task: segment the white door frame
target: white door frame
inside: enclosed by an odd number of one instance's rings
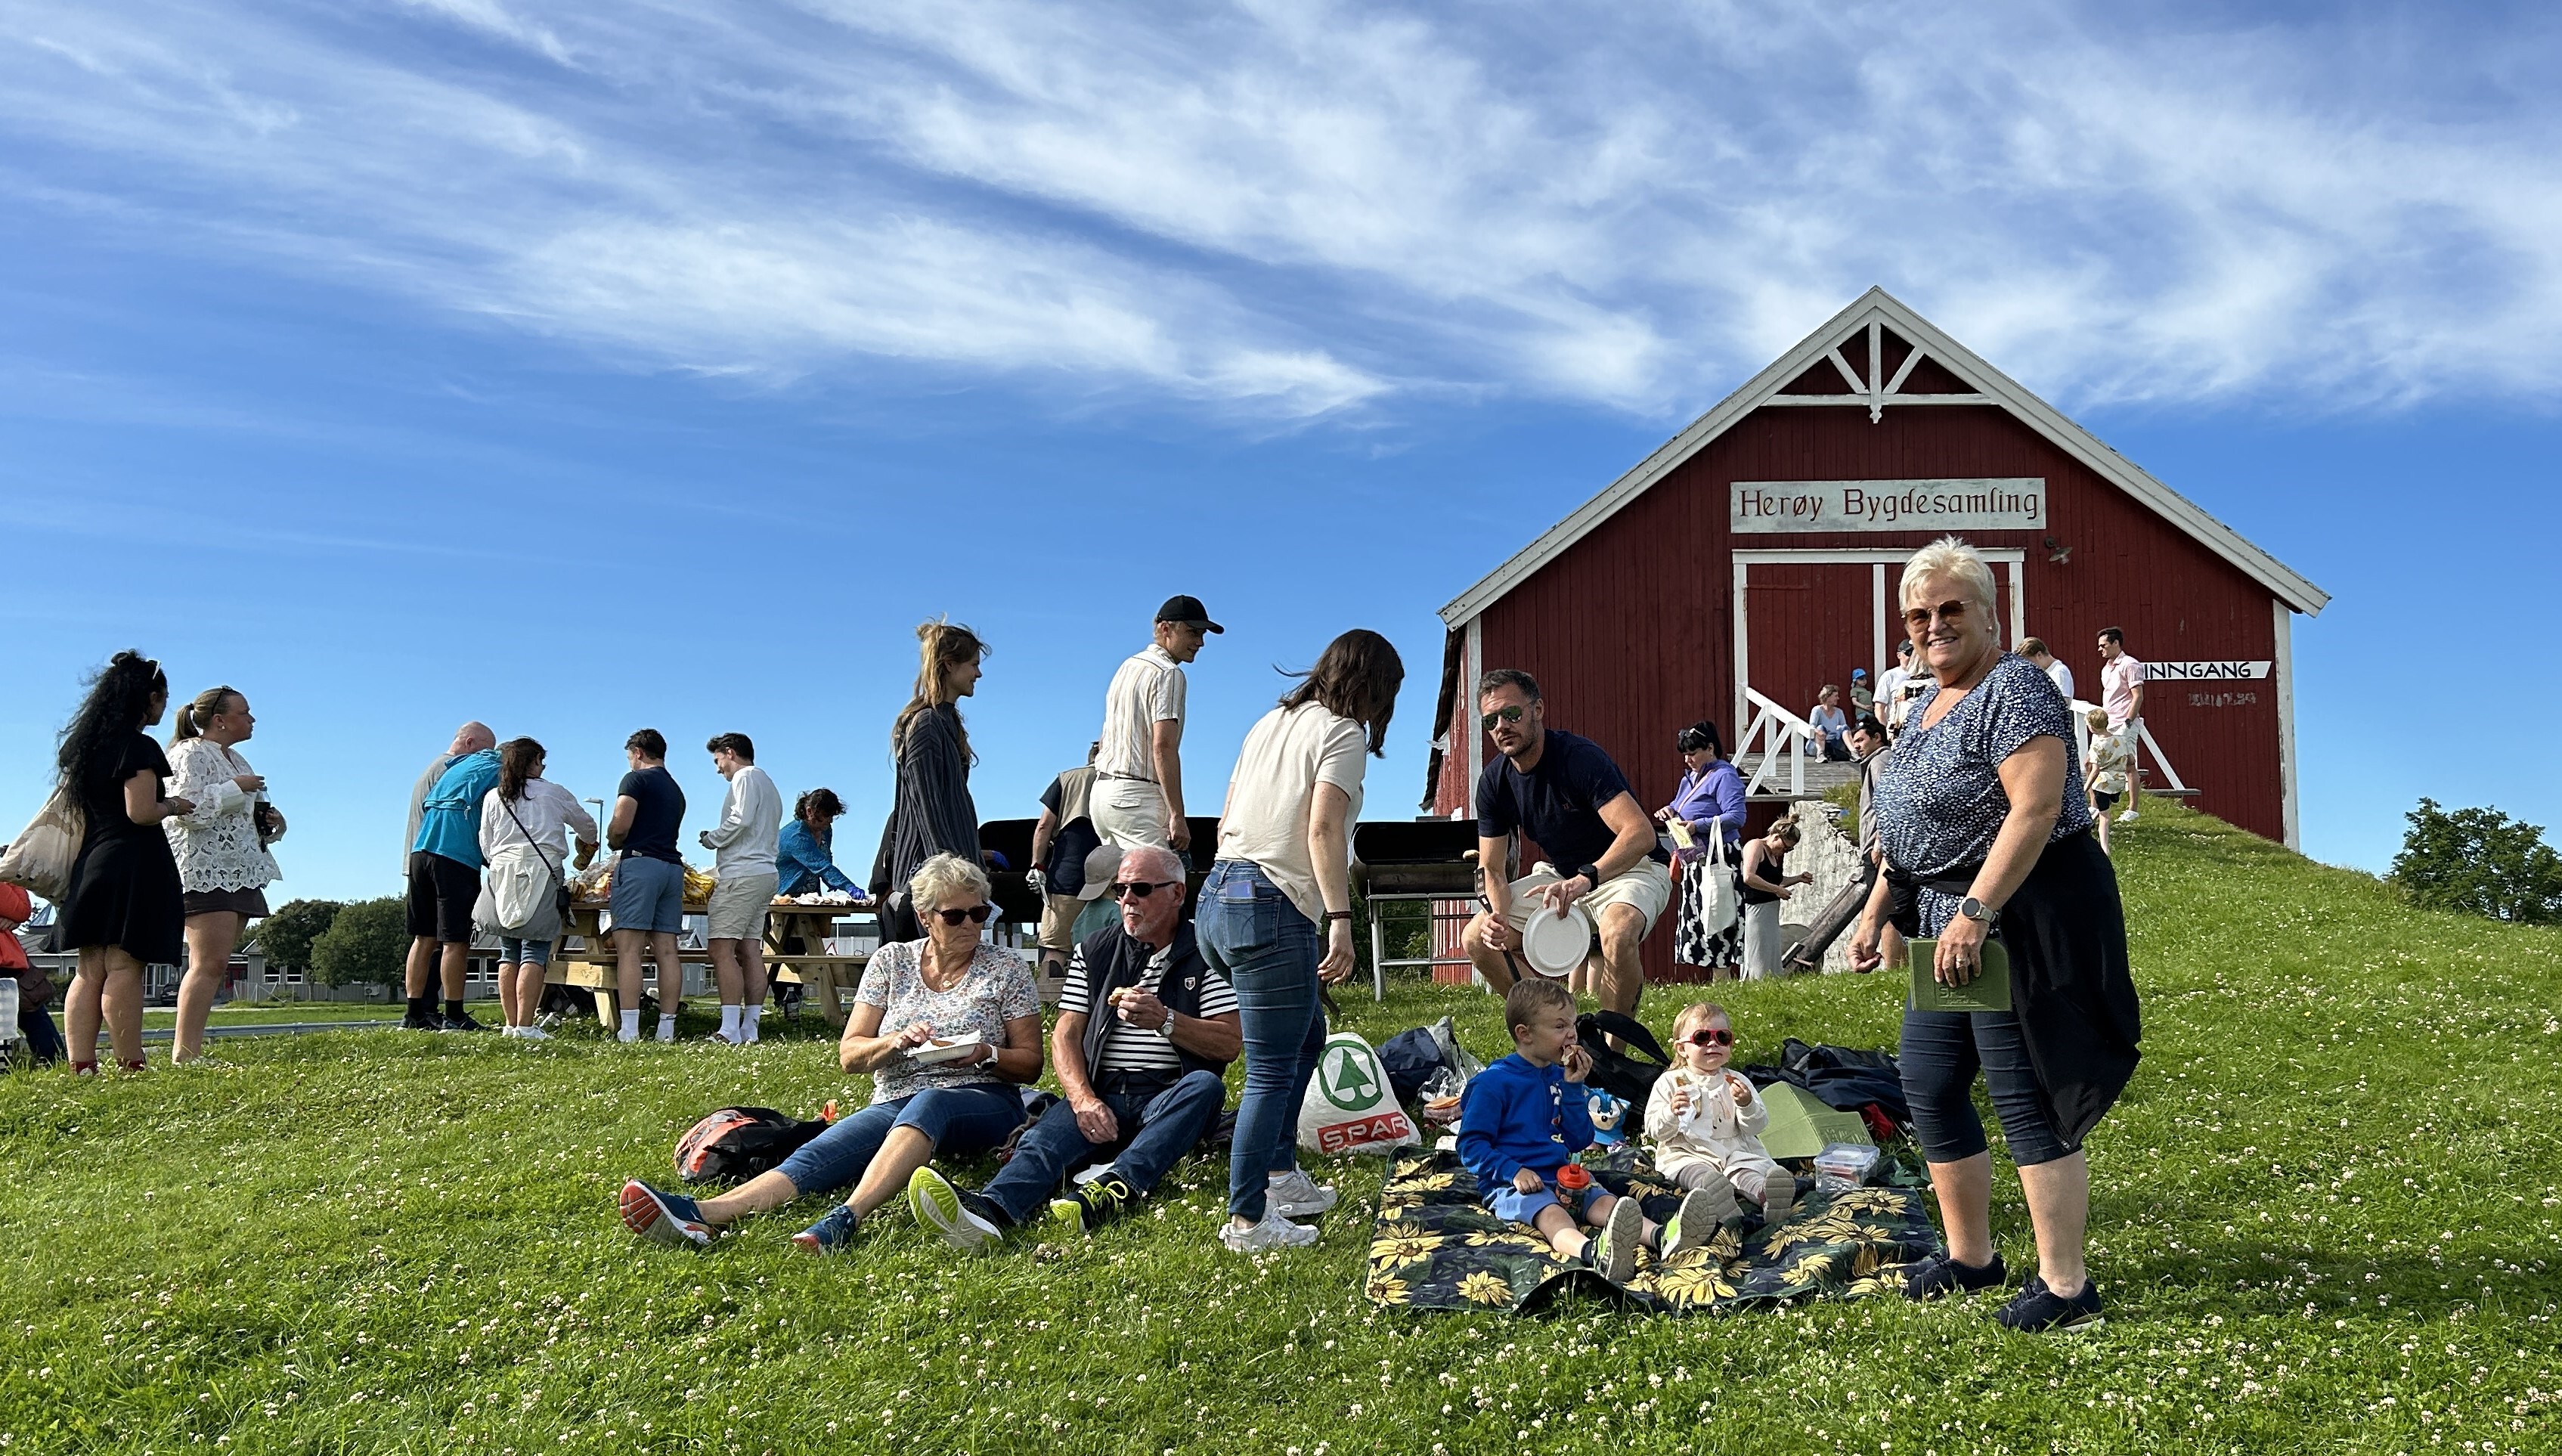
[[[1735,724],[1749,722],[1745,692],[1749,682],[1747,580],[1752,565],[1871,565],[1873,644],[1872,684],[1884,675],[1890,654],[1885,626],[1895,585],[1889,581],[1888,567],[1902,567],[1915,553],[1913,549],[1865,549],[1813,548],[1805,549],[1733,549],[1733,620],[1735,675]],[[1980,549],[1984,561],[2002,568],[2009,591],[2009,642],[2016,643],[2025,634],[2024,549]]]

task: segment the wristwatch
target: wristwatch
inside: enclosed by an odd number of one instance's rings
[[[1998,912],[1986,906],[1976,897],[1970,895],[1961,900],[1956,913],[1960,916],[1990,927],[1997,918]]]
[[[1597,889],[1602,879],[1601,875],[1596,864],[1587,863],[1577,867],[1576,873],[1580,876],[1586,878],[1588,883],[1592,888]]]
[[[978,1061],[973,1064],[974,1069],[983,1069],[994,1065],[998,1060],[1000,1049],[992,1043],[988,1045],[987,1053]]]

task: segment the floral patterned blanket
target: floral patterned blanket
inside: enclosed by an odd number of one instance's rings
[[[1565,1292],[1581,1292],[1643,1309],[1681,1313],[1736,1310],[1813,1295],[1857,1298],[1901,1287],[1903,1269],[1942,1247],[1918,1186],[1865,1186],[1831,1193],[1810,1190],[1787,1220],[1764,1226],[1750,1213],[1729,1221],[1708,1244],[1664,1261],[1641,1249],[1634,1279],[1616,1289],[1589,1268],[1558,1259],[1542,1235],[1499,1219],[1480,1200],[1477,1183],[1454,1153],[1406,1149],[1396,1154],[1384,1184],[1365,1290],[1378,1306],[1424,1310],[1502,1310],[1534,1315]],[[1638,1198],[1648,1217],[1660,1223],[1678,1210],[1681,1192],[1632,1149],[1584,1155],[1598,1185]]]

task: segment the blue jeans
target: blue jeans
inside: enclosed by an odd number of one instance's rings
[[[1116,1091],[1102,1090],[1119,1080],[1107,1074],[1096,1079],[1098,1094],[1114,1116],[1120,1139],[1112,1144],[1091,1144],[1079,1129],[1073,1108],[1061,1100],[1018,1141],[1013,1157],[982,1192],[1022,1224],[1068,1175],[1118,1148],[1111,1164],[1136,1194],[1146,1195],[1173,1165],[1197,1144],[1225,1103],[1225,1085],[1216,1073],[1197,1069],[1159,1090]]]
[[[790,1156],[778,1169],[802,1195],[830,1192],[856,1184],[892,1131],[901,1127],[915,1128],[926,1136],[935,1155],[963,1158],[993,1151],[1023,1122],[1023,1104],[1011,1084],[976,1084],[954,1088],[933,1088],[887,1102],[876,1102],[840,1120]]]
[[[1902,1031],[1899,1064],[1917,1135],[1928,1162],[1954,1163],[1987,1151],[1985,1132],[1970,1093],[1978,1068],[1982,1072],[2003,1129],[2006,1145],[2016,1166],[2033,1166],[2068,1157],[2078,1148],[2062,1139],[2048,1114],[2014,1012],[1923,1011],[1908,1007]]]
[[[528,940],[501,935],[499,939],[501,951],[500,959],[501,963],[521,966],[529,964],[547,967],[554,944],[551,940]]]
[[[1265,1215],[1267,1177],[1296,1169],[1296,1123],[1327,1035],[1318,994],[1319,941],[1316,927],[1251,860],[1215,860],[1203,885],[1195,921],[1198,944],[1209,966],[1230,980],[1239,1002],[1246,1071],[1231,1156],[1230,1213],[1259,1223]]]

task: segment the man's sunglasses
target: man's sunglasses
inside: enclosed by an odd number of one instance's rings
[[[1481,715],[1480,722],[1483,729],[1490,732],[1496,728],[1499,723],[1517,723],[1525,716],[1526,706],[1519,704],[1514,704]]]
[[[1691,1044],[1701,1046],[1732,1046],[1735,1037],[1730,1029],[1712,1027],[1699,1029],[1683,1039]]]
[[[1146,899],[1157,889],[1177,885],[1180,881],[1152,882],[1129,882],[1113,881],[1108,886],[1109,895],[1116,900],[1126,897]]]
[[[984,925],[991,917],[994,907],[984,902],[968,909],[946,908],[933,911],[947,927],[958,927],[966,921]]]

